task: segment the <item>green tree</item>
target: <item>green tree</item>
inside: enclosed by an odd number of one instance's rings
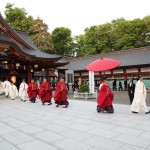
[[[67,28],[63,27],[59,27],[55,28],[52,32],[52,34],[51,34],[54,45],[54,50],[56,54],[58,54],[62,55],[62,54],[66,56],[72,56],[74,47],[73,38],[71,36],[71,30]]]
[[[113,51],[118,51],[120,50],[131,49],[150,45],[150,16],[147,16],[142,19],[135,19],[130,21],[123,18],[118,19],[114,20],[110,23],[106,23],[101,25],[93,26],[90,27],[85,29],[85,33],[82,35],[74,37],[76,38],[76,44],[77,56],[83,56],[96,54],[105,53]]]
[[[16,29],[25,30],[29,30],[32,25],[33,18],[30,16],[28,16],[25,10],[26,9],[14,7],[14,4],[12,4],[8,3],[7,5],[6,3],[5,12],[6,20],[10,25],[12,27]]]
[[[53,53],[53,51],[52,51],[54,47],[53,44],[51,36],[49,32],[48,31],[48,25],[45,23],[44,23],[42,19],[38,18],[34,20],[33,23],[33,24],[30,29],[30,34],[29,34],[31,39],[38,48],[39,49],[42,51],[49,53]]]

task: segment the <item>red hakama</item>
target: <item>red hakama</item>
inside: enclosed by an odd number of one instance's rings
[[[43,104],[43,106],[45,102],[49,102],[47,103],[51,104],[52,90],[52,88],[51,88],[49,83],[47,82],[42,82],[41,86],[40,87],[39,93],[39,97],[41,100]]]
[[[57,107],[59,105],[63,105],[68,106],[69,104],[69,102],[67,100],[67,94],[68,92],[67,87],[65,83],[60,81],[60,83],[59,81],[57,85],[56,86],[56,90],[54,96],[54,100],[57,105],[58,103]]]
[[[103,84],[100,90],[98,97],[97,104],[98,102],[97,110],[98,112],[102,111],[106,111],[105,110],[110,113],[113,113],[114,111],[112,104],[112,103],[114,96],[114,95],[111,90],[109,86],[105,84]]]
[[[36,83],[29,83],[27,91],[30,101],[35,103],[37,95],[38,95],[38,87]]]

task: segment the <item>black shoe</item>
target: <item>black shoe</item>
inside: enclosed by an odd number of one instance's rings
[[[41,103],[44,105],[46,103]]]
[[[65,105],[64,107],[63,105],[63,108],[67,108],[68,106],[69,105]]]
[[[97,112],[100,113],[101,111],[100,107],[97,105]]]
[[[139,112],[132,111],[132,113],[137,113]]]
[[[145,114],[149,114],[150,112],[150,111],[146,112],[145,113]]]
[[[48,104],[48,105],[52,105],[52,102],[51,102],[49,103]]]
[[[58,103],[56,106],[57,107],[59,107]]]
[[[23,102],[26,102],[26,100],[23,100]]]

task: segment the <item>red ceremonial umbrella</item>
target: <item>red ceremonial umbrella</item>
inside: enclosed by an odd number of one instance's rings
[[[99,59],[95,61],[94,61],[88,65],[86,66],[86,70],[95,72],[98,71],[102,71],[109,70],[115,68],[120,65],[120,61],[113,59],[105,58],[101,58]]]

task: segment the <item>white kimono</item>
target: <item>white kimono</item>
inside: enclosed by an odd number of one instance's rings
[[[146,97],[147,93],[144,83],[142,81],[138,80],[136,84],[135,90],[134,97],[133,101],[131,105],[131,110],[135,112],[139,112],[141,110],[145,110],[143,111],[148,112],[148,110],[146,104]]]
[[[9,89],[9,94],[11,99],[14,100],[18,95],[18,90],[16,86],[12,84]]]
[[[4,86],[4,90],[6,98],[9,94],[9,89],[11,85],[11,83],[7,80],[3,82],[5,83],[3,84]]]
[[[0,82],[0,94],[3,94],[4,92],[4,84],[1,80]]]
[[[22,101],[23,99],[23,101],[28,99],[28,96],[27,91],[28,85],[24,82],[23,81],[20,85],[19,90],[19,95],[21,99]]]

